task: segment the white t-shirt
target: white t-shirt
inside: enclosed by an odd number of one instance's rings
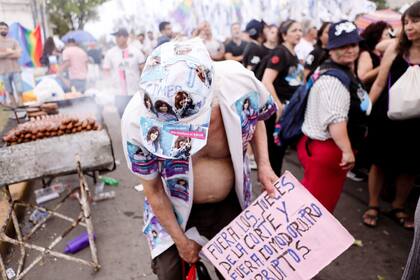
[[[143,52],[147,53],[146,54],[146,55],[150,55],[150,54],[156,46],[157,45],[157,41],[155,40],[151,41],[150,39],[146,38],[143,44]]]
[[[300,41],[295,47],[295,51],[297,56],[300,61],[305,61],[306,58],[309,54],[314,48],[313,44],[305,39],[303,38],[302,37]]]
[[[138,89],[138,84],[140,80],[140,74],[139,66],[145,62],[145,57],[143,53],[138,49],[129,45],[127,49],[121,49],[117,46],[115,46],[106,52],[105,58],[103,64],[103,70],[111,70],[112,80],[112,85],[114,89],[118,90],[118,94],[124,94],[133,95]]]

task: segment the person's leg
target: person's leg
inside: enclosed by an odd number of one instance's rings
[[[86,88],[86,80],[82,80],[75,79],[71,80],[70,81],[70,86],[75,88],[78,92],[83,93],[85,92]]]
[[[9,104],[13,106],[17,106],[17,103],[15,97],[13,93],[13,88],[11,78],[10,80],[11,74],[9,73],[4,74],[0,75],[0,77],[2,80],[3,81],[6,92],[7,95],[9,100]]]
[[[297,152],[298,158],[301,163],[301,164],[304,169],[304,176],[302,180],[301,181],[303,185],[306,185],[308,176],[310,177],[311,169],[309,164],[308,166],[309,157],[308,152],[306,148],[306,143],[309,139],[305,136],[303,136],[299,141],[297,145]]]
[[[178,280],[183,279],[182,261],[180,257],[177,249],[175,245],[173,245],[163,253],[153,259],[151,265],[153,273],[156,274],[159,280]]]
[[[382,187],[383,187],[385,178],[385,174],[382,168],[377,165],[373,164],[372,165],[369,172],[368,180],[369,200],[367,209],[362,216],[363,222],[366,226],[375,227],[377,224],[380,212],[379,203],[379,199]]]
[[[396,193],[394,201],[392,203],[392,208],[398,208],[403,209],[405,205],[405,203],[414,185],[415,180],[415,176],[406,174],[402,175],[399,175],[396,180]]]
[[[384,183],[384,179],[385,175],[383,169],[377,165],[373,164],[372,165],[369,172],[368,184],[369,196],[369,201],[368,205],[372,207],[379,207],[379,198],[382,187]]]
[[[18,98],[18,104],[21,105],[23,104],[22,96],[23,90],[23,86],[21,77],[21,73],[17,72],[13,72],[15,73],[12,73],[10,79],[11,77],[12,83],[13,83],[17,98]]]
[[[283,146],[279,146],[275,144],[273,135],[274,131],[275,123],[275,116],[270,117],[266,122],[265,120],[267,135],[267,139],[269,158],[270,163],[273,170],[276,173],[277,177],[281,175],[283,159],[285,154],[286,148]]]
[[[87,80],[80,80],[79,82],[80,92],[84,93],[86,91],[87,85]]]
[[[332,140],[322,141],[313,140],[309,142],[302,138],[298,146],[300,158],[304,158],[305,165],[304,177],[302,180],[302,184],[310,191],[313,196],[319,200],[328,211],[333,212],[341,194],[347,171],[342,169],[339,165],[341,161],[342,154],[340,150]],[[303,155],[304,151],[309,154],[307,156]]]
[[[392,219],[402,226],[407,229],[414,229],[414,224],[413,220],[410,216],[404,209],[405,203],[410,193],[415,181],[415,176],[406,174],[402,175],[399,175],[396,180],[396,192],[394,201],[392,203],[392,210],[388,214]]]

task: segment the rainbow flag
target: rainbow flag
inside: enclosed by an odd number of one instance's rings
[[[183,0],[171,14],[172,14],[172,16],[175,20],[177,22],[182,26],[185,27],[185,23],[187,18],[190,16],[192,8],[193,1],[191,0]]]
[[[35,29],[31,30],[24,27],[18,23],[13,23],[10,27],[9,36],[17,40],[22,50],[22,53],[19,62],[22,65],[29,67],[41,67],[40,59],[42,55],[43,47],[42,42],[41,29],[39,25],[36,26]]]

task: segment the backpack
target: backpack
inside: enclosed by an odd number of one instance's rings
[[[277,127],[279,128],[277,133],[280,138],[280,143],[278,144],[283,146],[292,144],[298,141],[302,135],[302,129],[309,93],[313,85],[321,76],[326,75],[333,76],[340,80],[343,85],[349,90],[351,85],[352,80],[344,70],[337,68],[327,68],[325,69],[317,70],[309,79],[306,83],[300,86],[295,92],[289,102],[285,107],[284,111]]]

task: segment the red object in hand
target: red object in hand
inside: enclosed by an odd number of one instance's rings
[[[196,280],[197,278],[197,274],[196,265],[194,264],[192,264],[189,271],[187,276],[186,279],[187,280]]]

